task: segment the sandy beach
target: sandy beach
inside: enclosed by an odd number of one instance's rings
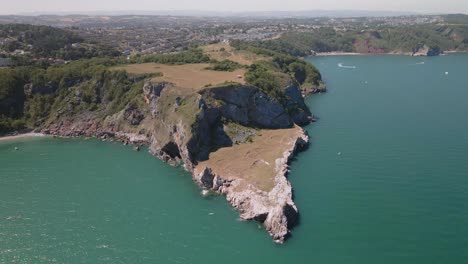
[[[464,54],[468,53],[468,52],[464,51],[450,50],[446,51],[443,52],[446,54]]]
[[[33,137],[41,137],[45,136],[44,134],[40,133],[24,133],[26,134],[21,134],[9,136],[0,137],[0,142],[3,141],[7,141],[17,139]]]
[[[317,53],[312,56],[341,56],[368,55],[394,55],[411,56],[415,56],[410,52],[398,52],[378,53],[366,53],[346,52],[324,52],[322,53]],[[455,54],[459,54],[468,53],[468,52],[461,51],[447,50],[449,51],[445,51],[439,55]]]
[[[365,55],[367,54],[352,52],[319,52],[314,55],[316,56],[333,56],[350,55]]]

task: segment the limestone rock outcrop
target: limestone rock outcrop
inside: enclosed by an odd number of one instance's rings
[[[242,177],[231,179],[225,179],[222,172],[214,172],[211,168],[202,166],[196,168],[193,174],[195,181],[203,188],[215,191],[225,195],[230,204],[241,213],[240,217],[244,220],[254,220],[262,223],[275,242],[279,243],[283,243],[290,234],[290,230],[297,222],[299,215],[298,210],[293,201],[293,194],[292,187],[287,179],[288,167],[290,160],[298,151],[302,150],[308,146],[308,136],[302,131],[289,146],[289,148],[284,150],[283,154],[275,160],[274,169],[274,186],[270,191],[266,192],[247,182]]]

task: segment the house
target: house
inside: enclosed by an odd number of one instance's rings
[[[9,58],[0,58],[0,67],[8,67],[10,65],[10,61]]]
[[[130,49],[125,49],[122,53],[122,55],[127,56],[131,55],[132,50]]]
[[[23,50],[17,49],[12,53],[15,55],[24,55],[25,53],[25,51]]]

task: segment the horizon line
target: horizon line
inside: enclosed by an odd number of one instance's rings
[[[339,15],[339,13],[363,13],[354,15],[363,16],[366,12],[370,16],[378,14],[382,16],[389,16],[393,15],[400,16],[410,15],[408,16],[427,15],[442,15],[457,14],[468,15],[468,13],[458,12],[431,12],[409,11],[385,10],[373,10],[351,9],[316,9],[294,10],[248,10],[244,11],[222,10],[185,9],[164,9],[162,10],[104,10],[86,11],[82,10],[72,11],[34,11],[26,12],[8,13],[0,14],[0,16],[38,16],[55,15],[59,16],[82,15],[93,16],[102,15],[112,16],[133,15],[162,15],[156,13],[168,13],[166,15],[172,15],[169,13],[180,13],[174,16],[181,16],[181,13],[187,13],[182,16],[201,16],[195,13],[202,13],[209,14],[214,16],[223,14],[224,15],[229,14],[230,16],[254,14],[260,15],[281,16],[287,15],[287,14],[295,16],[307,16],[306,12],[322,12],[329,13],[326,16],[336,12],[335,16]],[[309,14],[312,16],[316,16],[319,14]]]

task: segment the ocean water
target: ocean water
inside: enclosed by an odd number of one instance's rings
[[[353,56],[308,58],[320,69],[329,87],[329,93],[311,97],[306,101],[319,118],[318,122],[306,127],[312,138],[310,149],[300,154],[292,164],[290,178],[295,190],[295,200],[301,212],[300,224],[293,230],[293,236],[283,245],[274,244],[259,223],[238,221],[238,215],[222,197],[203,198],[188,173],[179,168],[173,168],[157,160],[145,151],[137,152],[119,144],[92,140],[34,138],[0,143],[0,263],[328,263],[365,263],[468,263],[468,55],[451,55],[432,58],[415,58],[399,56]]]

